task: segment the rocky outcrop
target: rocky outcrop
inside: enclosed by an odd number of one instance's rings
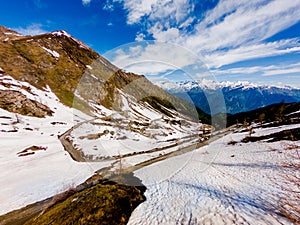
[[[51,116],[53,112],[51,111],[49,107],[42,104],[36,101],[29,99],[23,94],[21,92],[10,90],[0,90],[0,108],[1,108],[14,113],[18,113],[23,115],[39,117]]]

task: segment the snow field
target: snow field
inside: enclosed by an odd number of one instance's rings
[[[294,168],[283,166],[288,162],[297,160],[295,150],[287,150],[287,146],[292,144],[300,146],[300,142],[281,141],[272,143],[260,142],[231,145],[226,144],[232,140],[241,140],[246,133],[235,133],[227,136],[195,151],[159,162],[143,168],[135,172],[136,176],[140,177],[147,187],[146,196],[147,200],[134,211],[128,224],[293,224],[280,215],[280,207],[284,204],[281,200],[286,194],[287,175],[296,174],[300,177],[300,171]],[[180,164],[184,166],[171,176],[165,176],[167,170],[170,170]],[[298,189],[295,184],[289,183],[290,190]]]

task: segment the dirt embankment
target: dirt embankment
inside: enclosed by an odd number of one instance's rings
[[[127,223],[132,212],[138,205],[146,200],[144,193],[146,188],[138,178],[134,177],[132,173],[127,174],[121,174],[113,176],[109,180],[100,178],[99,175],[94,176],[81,185],[74,189],[72,189],[48,199],[28,206],[19,210],[14,211],[0,217],[0,225],[30,225],[34,224],[38,225],[55,224],[59,225],[82,224],[99,225],[97,224],[121,225]]]

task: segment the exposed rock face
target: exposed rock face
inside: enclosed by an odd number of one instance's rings
[[[23,94],[17,91],[9,90],[0,90],[0,108],[2,108],[11,112],[18,113],[24,115],[39,117],[51,116],[53,112],[51,111],[49,107],[42,104],[36,101],[29,99]]]

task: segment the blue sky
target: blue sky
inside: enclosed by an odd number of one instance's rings
[[[199,63],[194,56],[198,56],[203,63],[200,67],[204,67],[220,81],[236,81],[240,80],[266,84],[276,84],[280,83],[300,87],[300,0],[156,0],[75,0],[71,1],[43,0],[12,0],[8,1],[2,1],[0,9],[0,24],[26,34],[32,35],[62,29],[81,40],[101,54],[105,54],[109,59],[119,66],[135,72],[146,74],[170,74],[171,68],[181,69],[185,71],[190,68],[199,68]],[[118,47],[136,41],[140,41],[129,47]],[[195,70],[189,70],[193,78],[197,78]],[[148,62],[132,65],[133,61],[142,62],[143,60]],[[176,79],[187,79],[184,76],[180,77],[178,72]],[[154,40],[154,42],[140,42],[143,40]],[[152,63],[157,59],[160,63]],[[123,66],[130,62],[130,66]],[[112,55],[111,49],[115,49]],[[119,60],[123,60],[123,65]],[[128,59],[125,64],[124,59]]]

